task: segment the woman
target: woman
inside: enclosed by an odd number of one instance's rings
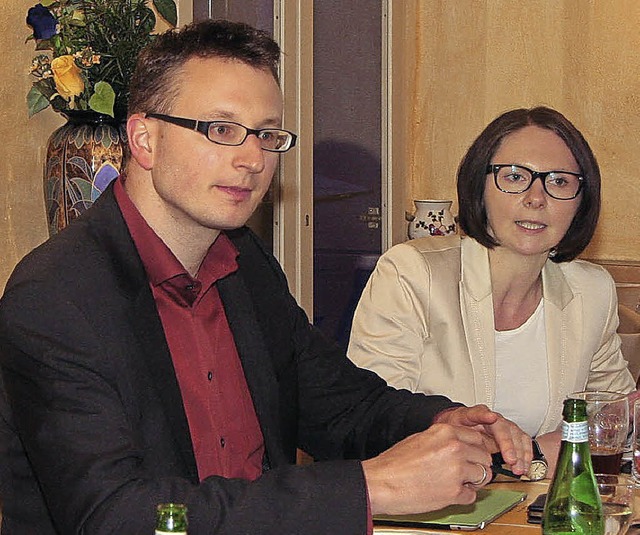
[[[532,436],[537,437],[548,459],[554,460],[559,437],[555,432],[561,423],[562,401],[570,392],[596,389],[629,392],[635,385],[620,351],[616,292],[613,280],[605,269],[576,258],[590,242],[600,213],[600,172],[595,158],[583,135],[559,112],[545,107],[511,110],[491,122],[469,148],[458,170],[459,224],[466,237],[421,238],[394,247],[381,257],[356,308],[348,354],[357,365],[372,369],[394,386],[429,393],[439,393],[466,404],[484,403],[513,421]]]

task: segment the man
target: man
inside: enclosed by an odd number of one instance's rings
[[[463,408],[438,395],[429,397],[391,389],[378,376],[355,367],[313,328],[290,294],[278,264],[244,225],[268,188],[280,154],[295,144],[295,136],[282,129],[282,100],[276,77],[279,48],[267,35],[241,24],[207,21],[162,36],[141,55],[131,86],[128,128],[131,157],[123,174],[85,215],[24,259],[13,274],[0,305],[0,355],[8,405],[2,412],[6,437],[1,454],[12,474],[4,492],[3,533],[149,533],[157,502],[183,502],[189,507],[190,535],[217,533],[365,533],[372,514],[418,512],[475,500],[476,489],[490,480],[490,451],[499,448],[517,473],[523,473],[531,459],[530,441],[515,425],[482,406]],[[323,462],[294,467],[296,446]]]

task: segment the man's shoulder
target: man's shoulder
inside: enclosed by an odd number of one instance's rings
[[[54,235],[26,255],[16,266],[6,285],[5,297],[15,291],[36,288],[41,292],[46,288],[81,292],[92,286],[97,288],[107,283],[110,272],[131,270],[137,263],[137,256],[132,242],[115,204],[105,198],[105,202],[95,205],[78,219],[70,223],[65,229]]]

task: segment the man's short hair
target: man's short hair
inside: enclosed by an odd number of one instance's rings
[[[527,126],[536,126],[550,130],[560,137],[566,144],[576,160],[581,174],[584,178],[580,204],[571,224],[565,235],[556,247],[556,253],[552,260],[557,263],[574,259],[586,248],[594,234],[600,211],[601,187],[601,178],[598,163],[589,145],[579,130],[565,117],[557,111],[547,107],[536,107],[529,109],[522,108],[509,111],[494,119],[474,141],[461,162],[457,176],[457,186],[459,206],[459,223],[462,230],[483,245],[491,249],[500,245],[488,232],[486,208],[484,204],[484,196],[488,164],[495,163],[491,161],[505,137]]]
[[[138,58],[129,88],[130,92],[128,107],[128,113],[168,113],[178,93],[180,81],[180,70],[189,59],[212,57],[242,62],[258,69],[268,70],[278,82],[278,65],[280,57],[280,49],[278,45],[268,33],[243,23],[208,19],[203,21],[190,24],[180,29],[170,30],[161,34],[149,45],[142,50]],[[211,83],[215,85],[215,73],[211,72]]]

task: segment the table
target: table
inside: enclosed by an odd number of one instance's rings
[[[551,480],[545,480],[538,482],[523,482],[507,478],[499,475],[497,480],[489,484],[487,488],[498,488],[525,492],[527,496],[525,500],[503,515],[488,525],[485,529],[472,532],[454,532],[445,530],[431,529],[420,530],[411,528],[396,529],[392,528],[375,529],[374,534],[386,534],[395,532],[399,534],[426,535],[432,534],[437,535],[457,533],[475,533],[479,535],[541,535],[541,526],[527,523],[527,506],[540,494],[547,492]],[[636,487],[634,501],[634,520],[626,535],[640,535],[640,487]]]
[[[475,531],[478,535],[538,535],[542,532],[540,525],[527,523],[527,506],[540,494],[547,492],[550,480],[545,480],[538,482],[523,482],[499,476],[497,480],[489,484],[486,488],[506,489],[525,492],[527,496],[525,500],[481,530]],[[432,534],[457,533],[453,531],[433,529],[393,528],[386,527],[374,530],[374,534],[398,533],[427,535]]]

